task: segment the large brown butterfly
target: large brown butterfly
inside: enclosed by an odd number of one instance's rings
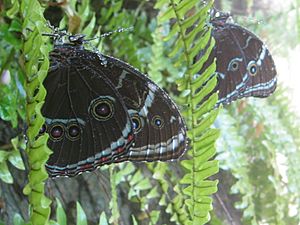
[[[208,60],[204,66],[204,69],[211,64],[214,58],[216,59],[218,82],[215,91],[219,90],[219,99],[217,105],[222,104],[227,104],[237,99],[251,96],[264,98],[273,93],[276,88],[277,81],[275,64],[269,51],[265,44],[254,34],[248,30],[234,23],[229,22],[230,16],[228,13],[219,12],[214,10],[212,14],[212,18],[210,22],[212,24],[213,28],[212,34],[215,39],[215,46]]]
[[[50,177],[63,176],[74,176],[85,171],[91,171],[102,165],[126,160],[137,161],[169,160],[178,158],[186,149],[187,141],[185,125],[177,107],[166,93],[147,77],[126,63],[117,59],[87,50],[83,47],[84,35],[68,35],[64,33],[58,36],[54,49],[50,55],[51,65],[47,76],[43,83],[47,91],[45,102],[41,112],[47,120],[41,131],[49,134],[48,146],[54,151],[45,165]],[[68,42],[61,41],[67,37]]]

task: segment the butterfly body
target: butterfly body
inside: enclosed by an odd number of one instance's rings
[[[83,45],[75,41],[70,43],[57,45],[50,54],[50,68],[44,83],[47,93],[42,113],[46,119],[42,132],[49,133],[48,146],[54,151],[46,165],[50,177],[63,176],[74,176],[85,171],[91,171],[100,166],[106,164],[128,160],[133,161],[139,161],[170,160],[175,159],[182,155],[186,148],[186,128],[183,120],[176,106],[166,93],[147,77],[123,61],[91,51],[84,49]]]

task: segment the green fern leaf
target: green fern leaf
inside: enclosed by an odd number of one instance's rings
[[[212,1],[199,3],[199,1],[191,0],[174,1],[170,0],[167,8],[158,19],[159,23],[165,23],[172,19],[172,26],[170,32],[164,40],[172,41],[171,36],[175,35],[176,39],[173,43],[172,50],[168,55],[174,59],[176,66],[182,66],[186,68],[184,77],[178,80],[179,90],[182,92],[180,96],[182,102],[186,102],[186,108],[183,112],[189,127],[188,135],[191,140],[191,150],[188,154],[193,158],[182,161],[182,166],[188,171],[179,183],[189,185],[182,190],[179,185],[176,193],[185,195],[185,199],[183,202],[177,201],[177,206],[181,204],[181,212],[176,212],[180,215],[184,212],[189,212],[184,224],[203,224],[209,221],[209,216],[208,212],[212,209],[212,201],[210,195],[217,191],[217,181],[208,181],[206,179],[218,172],[218,161],[209,161],[215,153],[214,144],[218,136],[218,132],[209,128],[214,122],[218,114],[218,110],[211,111],[216,103],[217,99],[217,94],[213,94],[206,99],[206,97],[214,90],[217,83],[217,78],[213,75],[216,67],[214,62],[201,74],[195,79],[195,75],[202,69],[204,64],[207,60],[214,45],[214,42],[211,36],[211,28],[205,24],[209,17],[208,11],[212,5]],[[168,205],[167,212],[173,212],[172,205]],[[179,216],[173,215],[172,220],[178,220]],[[162,0],[158,4],[163,8]],[[200,201],[203,196],[206,201]]]
[[[30,219],[33,224],[47,224],[50,214],[50,205],[51,201],[44,195],[44,181],[49,177],[44,166],[51,152],[47,146],[47,135],[43,135],[36,140],[36,137],[44,121],[44,119],[40,112],[43,104],[46,93],[42,85],[42,83],[47,74],[49,63],[48,56],[49,48],[46,44],[46,38],[42,36],[42,33],[46,31],[46,22],[43,16],[43,10],[40,5],[36,0],[31,0],[29,1],[22,1],[20,9],[23,21],[22,27],[24,31],[28,28],[34,31],[25,34],[26,40],[23,46],[23,53],[26,57],[25,64],[26,85],[25,87],[27,96],[26,115],[26,121],[28,125],[27,135],[28,141],[26,151],[30,169],[28,179],[29,177],[29,182],[24,189],[24,193],[29,195],[30,213]],[[35,97],[34,95],[35,90],[39,90],[38,91]],[[41,58],[44,61],[41,63]]]
[[[59,199],[57,197],[56,200],[57,205],[56,212],[56,219],[58,224],[61,225],[67,225],[67,218],[65,212]]]
[[[99,223],[99,225],[108,225],[108,223],[105,213],[106,212],[102,212],[100,216]]]
[[[86,215],[79,202],[76,203],[77,213],[77,223],[75,224],[80,225],[87,225],[87,219]]]

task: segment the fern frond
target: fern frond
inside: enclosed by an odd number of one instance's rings
[[[184,201],[182,194],[183,193],[179,194],[173,198],[170,191],[174,185],[174,192],[180,193],[182,191],[178,187],[178,178],[172,169],[169,165],[163,162],[158,162],[153,164],[148,164],[149,169],[153,174],[153,178],[158,181],[158,185],[160,190],[159,202],[159,206],[165,207],[165,212],[171,216],[170,221],[179,224],[184,224],[187,219],[187,215],[185,209],[182,208]]]
[[[161,36],[161,27],[157,27],[152,35],[154,43],[153,44],[151,50],[152,50],[152,54],[151,61],[149,65],[149,69],[148,74],[151,78],[151,79],[157,83],[163,82],[163,79],[161,71],[164,69],[164,66],[166,64],[161,62],[164,60],[163,53],[163,42]]]
[[[153,187],[153,186],[150,181],[150,179],[146,177],[142,174],[140,170],[138,170],[130,177],[129,175],[128,179],[130,186],[130,191],[128,194],[129,199],[134,200],[140,204],[141,211],[143,212],[144,218],[144,219],[149,220],[147,224],[152,225],[156,225],[159,218],[159,211],[157,210],[152,210],[149,208],[150,200],[154,198],[157,198],[158,194],[157,187]]]
[[[44,182],[49,177],[45,169],[45,164],[51,153],[47,146],[48,135],[43,135],[37,138],[40,129],[44,123],[44,119],[41,113],[41,108],[44,102],[46,91],[42,84],[43,81],[47,74],[49,64],[48,55],[49,49],[45,38],[41,34],[46,31],[45,26],[46,22],[43,16],[43,10],[38,1],[34,0],[30,1],[22,1],[20,10],[23,17],[23,30],[29,28],[34,31],[29,33],[23,46],[23,51],[25,62],[25,69],[26,81],[25,88],[27,96],[26,113],[26,121],[28,126],[27,137],[28,138],[26,152],[28,156],[28,163],[30,168],[28,179],[28,183],[24,189],[24,193],[29,196],[30,212],[30,219],[33,224],[46,224],[50,215],[50,205],[51,201],[44,195]],[[42,63],[39,62],[43,59]]]
[[[141,219],[147,221],[147,224],[153,225],[157,224],[159,217],[160,212],[158,210],[154,210],[150,208],[150,204],[153,200],[158,198],[160,193],[158,191],[158,187],[153,185],[148,177],[143,173],[141,169],[137,168],[133,163],[128,162],[126,163],[122,163],[118,165],[119,171],[114,174],[115,178],[114,186],[120,185],[126,182],[129,187],[127,198],[131,201],[135,203],[140,205],[141,212],[143,215]]]
[[[169,23],[172,19],[172,26],[170,31],[165,40],[171,41],[175,37],[169,57],[174,58],[174,64],[185,68],[185,75],[178,81],[179,89],[183,92],[180,96],[180,102],[185,102],[186,106],[183,112],[189,128],[188,135],[190,139],[191,150],[189,152],[191,159],[182,161],[182,166],[188,171],[181,181],[182,186],[177,186],[178,195],[183,194],[184,200],[178,202],[181,207],[181,215],[188,213],[188,217],[184,224],[203,224],[209,221],[209,211],[212,210],[212,198],[209,196],[217,191],[217,181],[211,181],[206,179],[218,172],[218,162],[214,160],[210,161],[215,153],[215,149],[214,144],[219,135],[218,131],[210,128],[218,114],[218,110],[212,111],[217,99],[217,94],[213,94],[203,103],[205,99],[215,88],[217,81],[216,77],[214,73],[216,66],[214,61],[201,75],[194,76],[200,71],[207,60],[214,45],[214,41],[211,36],[211,29],[207,24],[209,17],[208,12],[212,5],[213,1],[199,3],[199,1],[181,0],[176,0],[164,1],[162,0],[157,2],[156,7],[162,8],[167,5],[165,11],[159,16],[158,21],[161,23]],[[195,59],[200,53],[201,55],[198,60]]]

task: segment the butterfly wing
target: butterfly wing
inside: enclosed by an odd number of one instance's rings
[[[87,62],[96,69],[99,68],[105,73],[111,74],[108,77],[122,97],[135,128],[135,142],[128,152],[123,155],[119,156],[116,162],[128,160],[133,161],[143,161],[166,160],[175,159],[182,155],[186,148],[187,143],[186,138],[186,127],[177,107],[170,98],[165,91],[160,88],[152,81],[144,75],[126,63],[117,59],[108,56],[104,56],[107,62],[106,66],[101,68],[101,61],[93,62]]]
[[[232,34],[240,45],[243,53],[245,57],[247,64],[247,71],[250,78],[246,85],[245,91],[241,93],[241,97],[247,97],[251,96],[258,97],[267,97],[275,91],[277,83],[277,74],[274,61],[266,45],[256,36],[245,28],[239,26],[234,24],[229,24],[229,28]]]
[[[46,166],[50,176],[74,176],[84,171],[91,171],[100,165],[111,162],[113,158],[126,152],[134,139],[133,128],[127,109],[120,95],[111,82],[102,74],[85,65],[81,58],[89,59],[92,55],[87,55],[85,50],[81,51],[67,47],[54,50],[51,55],[51,66],[44,83],[47,93],[42,112],[46,119],[45,129],[49,134],[48,146],[54,151],[48,161]]]
[[[216,90],[219,90],[219,98],[218,105],[222,103],[227,104],[239,98],[252,96],[257,97],[266,97],[273,93],[276,88],[276,81],[277,83],[275,64],[267,48],[259,38],[246,29],[235,24],[227,23],[223,20],[214,19],[212,23],[214,27],[212,34],[216,41],[215,47],[209,61],[212,62],[213,58],[217,58],[217,66],[216,70],[218,77],[218,82]]]

